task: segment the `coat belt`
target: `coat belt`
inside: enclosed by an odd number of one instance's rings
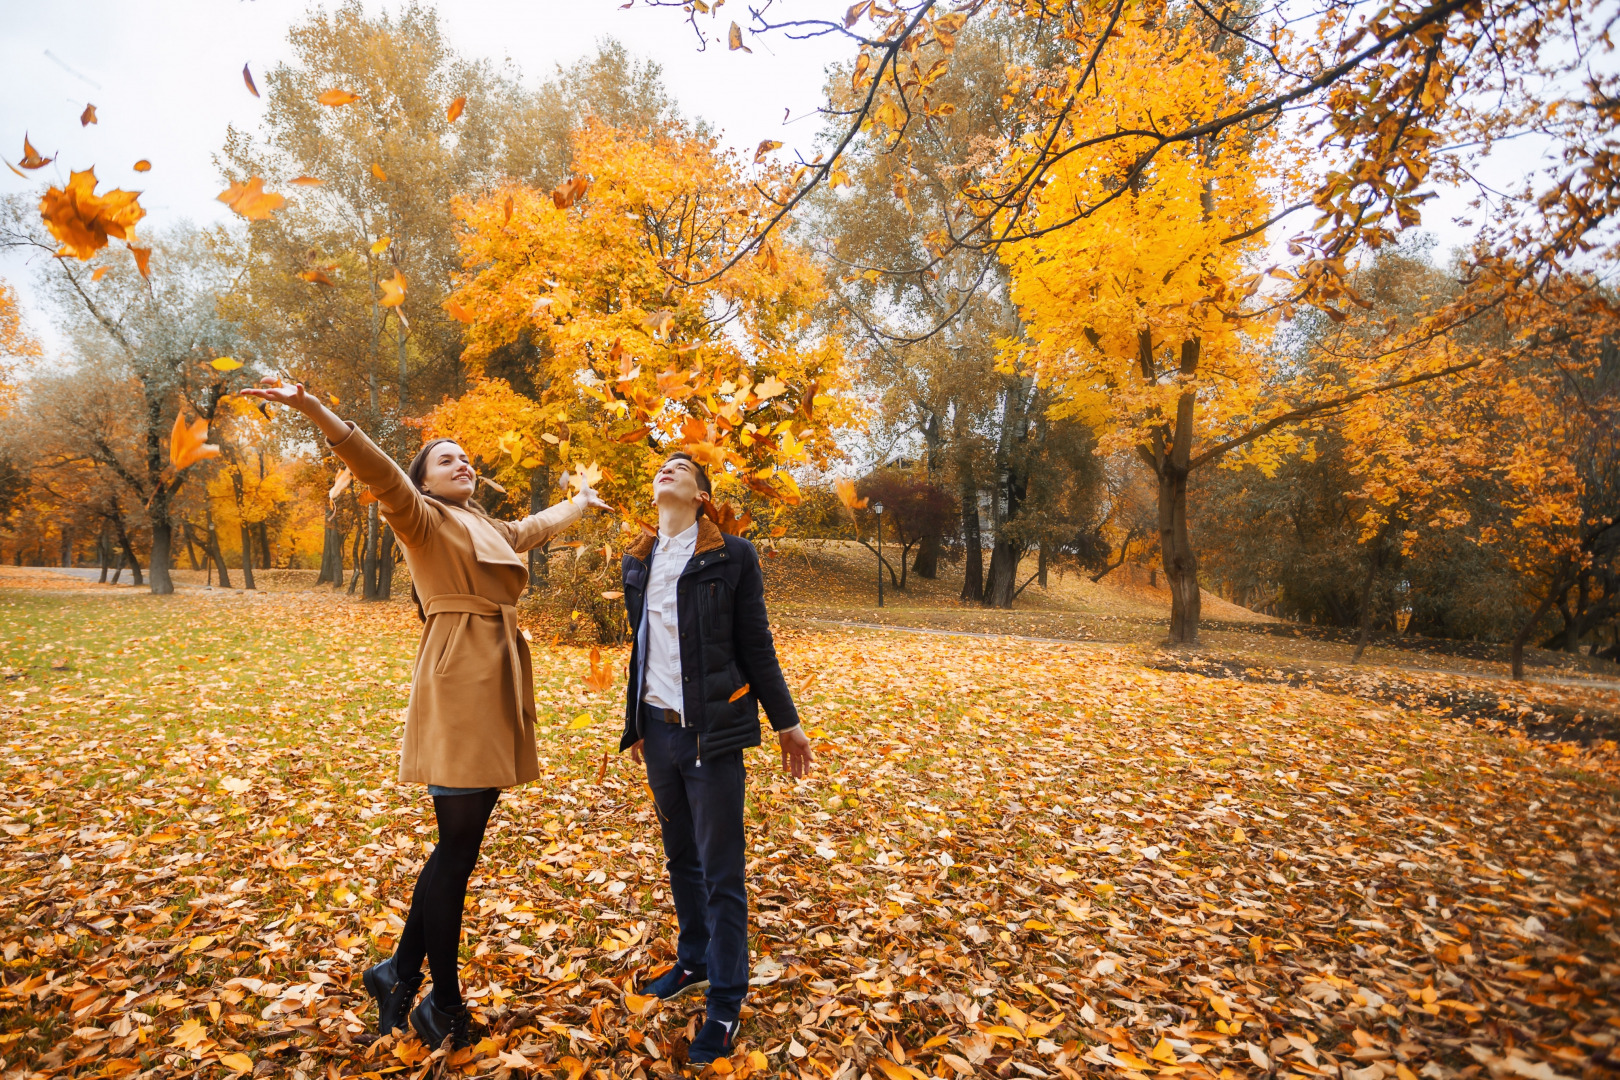
[[[474,594],[440,594],[428,599],[424,607],[425,615],[429,617],[443,613],[453,613],[502,618],[512,673],[512,688],[520,728],[524,718],[524,700],[519,649],[519,632],[516,606],[508,604],[499,604]]]

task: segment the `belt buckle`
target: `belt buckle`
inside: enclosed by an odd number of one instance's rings
[[[665,708],[661,710],[663,718],[666,723],[678,725],[681,721],[681,715],[674,709]]]

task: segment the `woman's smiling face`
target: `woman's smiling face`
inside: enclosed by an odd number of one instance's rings
[[[433,447],[427,458],[422,483],[422,491],[458,505],[465,505],[472,496],[476,487],[477,477],[466,452],[455,442],[445,441]]]

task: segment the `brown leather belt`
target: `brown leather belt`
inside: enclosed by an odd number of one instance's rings
[[[644,708],[653,716],[670,724],[679,725],[682,720],[681,714],[676,710],[659,707],[643,702]]]

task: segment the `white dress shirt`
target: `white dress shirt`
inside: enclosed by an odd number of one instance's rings
[[[699,525],[695,520],[691,527],[671,538],[659,532],[645,598],[646,612],[646,665],[642,700],[653,706],[673,710],[684,715],[684,708],[677,603],[677,580],[694,552]]]

